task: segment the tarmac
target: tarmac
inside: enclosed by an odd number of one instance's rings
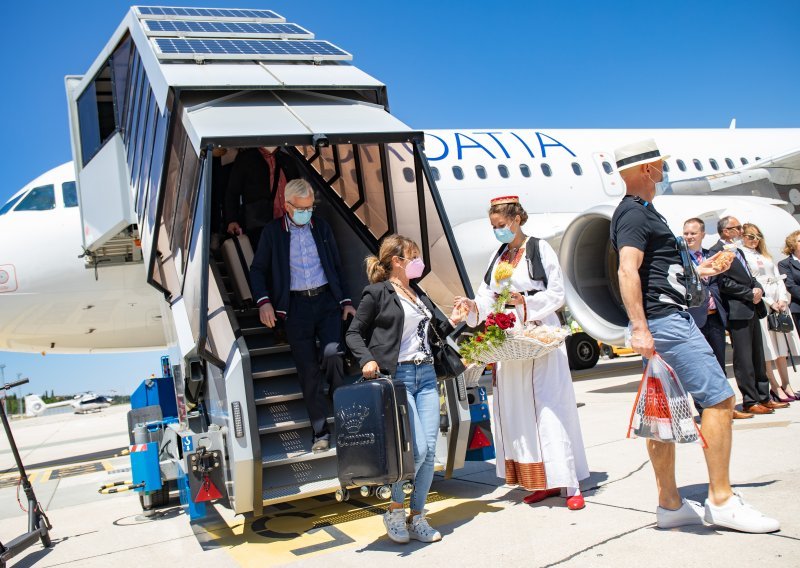
[[[601,361],[594,369],[574,373],[574,383],[591,475],[582,485],[587,507],[580,511],[570,511],[559,496],[532,506],[521,503],[525,492],[502,485],[491,462],[470,462],[447,481],[437,474],[428,503],[430,523],[444,535],[439,543],[396,545],[387,539],[380,515],[386,504],[373,497],[338,504],[328,495],[267,508],[261,518],[237,516],[217,505],[203,522],[191,523],[177,501],[153,517],[143,517],[136,493],[98,495],[98,486],[128,477],[126,407],[114,407],[89,415],[66,414],[11,421],[14,434],[37,495],[52,524],[53,548],[45,549],[38,543],[10,561],[9,566],[27,567],[76,566],[215,566],[388,567],[392,566],[637,567],[721,566],[800,567],[800,505],[795,491],[800,485],[800,401],[771,415],[734,422],[731,481],[753,506],[781,521],[781,532],[765,535],[744,534],[708,526],[659,531],[655,526],[656,489],[644,442],[626,438],[627,425],[641,370],[639,357]],[[5,438],[0,441],[0,542],[6,542],[26,530],[26,517],[17,502],[16,472]],[[707,474],[701,447],[694,444],[677,447],[677,478],[683,496],[703,502],[707,492]],[[793,373],[793,383],[800,387],[800,377]]]

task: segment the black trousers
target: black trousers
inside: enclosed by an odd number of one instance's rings
[[[708,314],[706,322],[700,330],[709,344],[724,374],[725,372],[725,351],[726,347],[725,334],[725,328],[719,313]]]
[[[330,291],[326,291],[314,297],[291,295],[290,306],[285,323],[286,335],[296,367],[304,400],[315,437],[328,434],[327,420],[329,405],[323,391],[324,384],[329,384],[329,396],[343,383],[343,368],[341,342],[341,307],[335,300]]]
[[[733,350],[733,363],[734,375],[739,389],[743,397],[743,408],[747,408],[753,404],[767,402],[769,398],[769,382],[766,372],[762,340],[759,320],[755,317],[749,320],[729,320],[728,327],[731,338]]]

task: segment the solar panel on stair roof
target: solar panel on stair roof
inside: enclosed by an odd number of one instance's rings
[[[136,8],[140,16],[162,17],[185,18],[219,18],[239,20],[246,19],[251,19],[270,20],[278,22],[285,21],[282,17],[276,13],[270,10],[250,9],[228,9],[206,8],[168,7],[141,6]]]
[[[245,22],[215,21],[162,20],[146,20],[142,21],[149,35],[169,36],[191,34],[196,37],[202,35],[224,35],[228,36],[244,34],[266,38],[273,38],[290,37],[294,39],[313,39],[314,34],[294,23],[267,23]]]
[[[329,42],[320,40],[259,40],[237,39],[216,39],[154,38],[157,54],[160,59],[194,59],[198,57],[206,59],[261,59],[284,60],[310,60],[314,59],[331,60],[351,60],[352,56]]]

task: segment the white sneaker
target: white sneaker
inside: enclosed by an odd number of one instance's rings
[[[404,508],[400,508],[392,511],[387,511],[383,516],[383,520],[387,530],[388,537],[393,541],[397,543],[408,543],[410,539],[409,535],[409,531],[406,524],[406,516]]]
[[[442,537],[440,533],[431,527],[425,517],[425,509],[419,514],[414,516],[408,526],[408,533],[409,537],[427,543],[439,541]]]
[[[686,499],[682,499],[682,506],[676,510],[666,509],[658,506],[656,511],[657,519],[657,527],[663,529],[669,529],[683,526],[698,525],[703,525],[703,506],[698,502]]]
[[[330,445],[329,441],[329,437],[327,434],[323,436],[315,439],[311,449],[313,453],[318,453],[323,452],[328,450]]]
[[[735,491],[733,496],[729,498],[723,506],[715,506],[707,499],[705,503],[705,513],[704,518],[707,523],[749,533],[768,533],[780,530],[780,524],[778,520],[766,516],[745,502],[742,495]]]

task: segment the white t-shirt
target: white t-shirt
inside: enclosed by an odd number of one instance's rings
[[[421,302],[414,302],[398,293],[404,313],[404,324],[399,353],[398,362],[425,359],[429,359],[431,355],[428,339],[428,323],[431,318],[431,314]]]

